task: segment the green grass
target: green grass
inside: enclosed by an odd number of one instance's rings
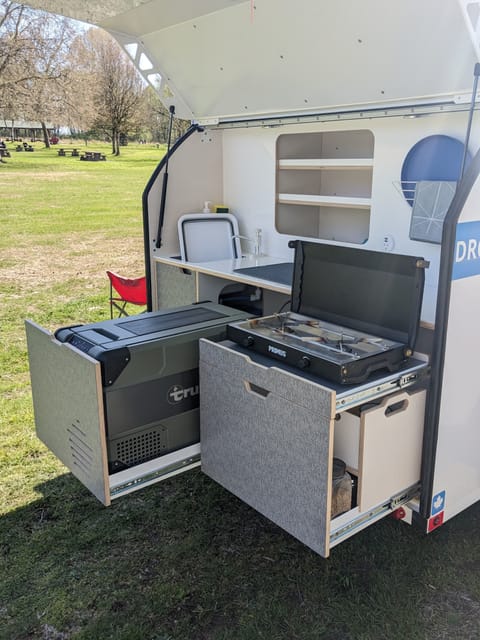
[[[25,316],[52,329],[68,323],[96,321],[108,317],[107,265],[132,274],[142,270],[141,192],[162,151],[149,146],[123,148],[120,158],[109,157],[106,163],[85,163],[38,147],[33,154],[16,154],[0,167],[1,228],[0,241],[0,393],[0,640],[234,640],[383,640],[467,639],[480,637],[480,580],[479,505],[468,509],[428,537],[416,529],[386,518],[332,550],[331,557],[325,561],[196,470],[118,500],[104,509],[35,437],[23,324]]]

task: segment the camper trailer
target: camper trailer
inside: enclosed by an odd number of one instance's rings
[[[144,77],[157,91],[172,117],[192,122],[186,134],[173,142],[144,189],[143,208],[148,314],[49,333],[29,320],[27,332],[36,426],[39,437],[103,503],[200,465],[204,473],[325,558],[333,547],[390,514],[430,532],[480,499],[480,392],[475,372],[480,356],[480,170],[477,80],[480,73],[480,2],[467,0],[352,1],[280,0],[106,0],[96,3],[32,0],[28,4],[99,25],[115,36]]]

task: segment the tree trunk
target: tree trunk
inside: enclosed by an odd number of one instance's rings
[[[114,129],[112,133],[112,143],[113,153],[116,157],[120,155],[120,132],[116,129]]]
[[[48,133],[46,125],[44,122],[41,122],[41,124],[43,135],[45,146],[45,147],[49,149],[50,147],[50,142]]]
[[[120,154],[120,144],[119,146],[120,135],[119,131],[116,129],[112,129],[112,155],[119,156]]]

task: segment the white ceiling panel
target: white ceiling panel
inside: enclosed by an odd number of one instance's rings
[[[476,60],[475,26],[472,22],[471,3],[464,0],[297,0],[255,0],[255,6],[247,0],[110,0],[98,4],[97,24],[111,31],[123,45],[138,43],[137,66],[147,57],[151,62],[150,75],[163,78],[157,89],[167,105],[176,104],[177,115],[198,120],[209,118],[247,118],[270,114],[298,113],[329,109],[340,110],[371,105],[393,105],[418,101],[438,100],[471,91]],[[30,4],[74,15],[88,21],[88,2],[60,0],[32,0]]]

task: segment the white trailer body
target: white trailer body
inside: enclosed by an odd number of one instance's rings
[[[243,294],[265,314],[275,312],[290,299],[291,285],[235,270],[293,261],[288,242],[295,239],[418,256],[428,261],[417,357],[430,372],[423,399],[407,400],[416,412],[386,435],[381,424],[370,432],[363,417],[351,418],[368,395],[332,394],[320,383],[319,394],[326,399],[325,445],[317,454],[325,457],[323,470],[314,472],[322,498],[314,504],[328,513],[332,489],[320,486],[329,478],[335,446],[356,459],[348,466],[363,469],[364,487],[383,483],[380,467],[370,474],[366,461],[385,457],[394,480],[390,488],[333,522],[323,513],[321,540],[291,529],[286,518],[257,503],[248,488],[249,502],[326,557],[330,547],[403,504],[405,518],[431,531],[480,498],[479,430],[480,392],[475,372],[480,355],[477,321],[480,311],[480,121],[474,112],[467,153],[463,156],[476,66],[480,59],[480,3],[467,0],[363,0],[359,1],[313,0],[201,0],[105,0],[94,7],[79,0],[33,0],[28,4],[105,27],[123,46],[145,79],[157,90],[167,108],[193,123],[184,139],[177,141],[153,174],[143,197],[146,272],[149,280],[149,307],[153,310]],[[253,251],[250,240],[243,240],[243,258],[194,262],[179,258],[178,220],[184,215],[203,211],[205,202],[225,206],[238,220],[241,235],[252,240],[261,228],[261,252]],[[203,345],[204,368],[218,367],[220,377],[233,366],[256,368],[226,346],[213,346]],[[334,425],[342,397],[347,398],[352,431],[343,445],[344,433]],[[412,471],[398,483],[394,479],[412,465]],[[169,169],[166,196],[162,195],[165,170]],[[403,394],[404,379],[393,384]]]

